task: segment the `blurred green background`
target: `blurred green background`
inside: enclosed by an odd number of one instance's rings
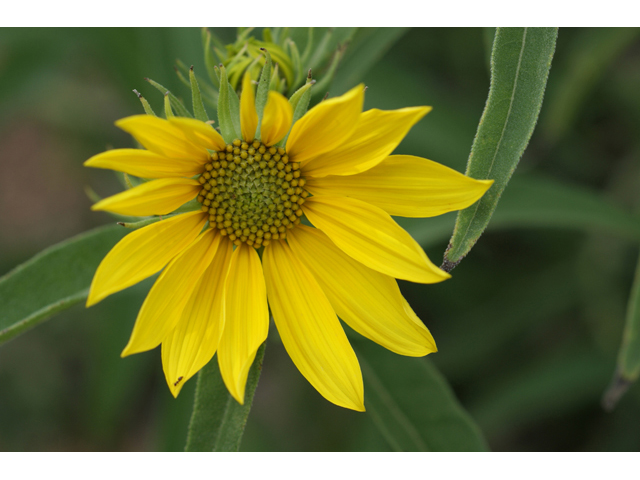
[[[492,450],[577,451],[640,450],[640,387],[633,385],[611,414],[599,405],[613,373],[623,328],[628,295],[638,254],[638,243],[603,228],[521,221],[517,213],[538,201],[525,196],[510,204],[514,214],[488,230],[446,283],[430,286],[401,283],[404,295],[435,336],[440,351],[430,357],[452,386],[461,403],[480,426]],[[149,76],[188,100],[189,93],[172,71],[177,57],[205,76],[200,29],[0,29],[0,276],[44,248],[90,228],[114,221],[104,213],[91,213],[85,185],[106,196],[122,190],[115,175],[81,167],[84,160],[108,147],[132,147],[132,139],[112,125],[116,119],[143,111],[132,89],[136,88],[161,112],[162,95],[142,79]],[[158,350],[123,359],[119,357],[152,279],[86,309],[80,304],[0,347],[0,450],[183,450],[196,379],[174,400],[165,384]],[[561,29],[539,123],[514,178],[550,178],[630,212],[639,210],[640,195],[640,31],[636,29]],[[493,29],[447,29],[404,30],[372,59],[348,50],[329,93],[334,97],[362,80],[368,87],[365,107],[387,109],[430,104],[435,109],[411,131],[397,152],[427,157],[463,172],[489,88],[488,50]],[[351,412],[327,402],[299,375],[272,329],[262,373],[241,450],[316,451],[391,450],[368,415]],[[422,241],[431,260],[440,263],[456,215],[403,223]],[[363,77],[353,78],[353,64],[370,64]],[[380,32],[359,32],[362,43],[375,42]],[[232,41],[236,31],[214,29],[225,41]]]

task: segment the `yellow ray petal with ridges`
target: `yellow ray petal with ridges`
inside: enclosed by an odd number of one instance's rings
[[[173,125],[168,121],[151,115],[135,115],[116,121],[115,125],[130,134],[141,144],[147,149],[161,155],[173,158],[187,159],[204,163],[210,158],[209,154],[206,149],[189,141],[184,134],[177,126]]]
[[[224,290],[225,300],[224,308],[225,314],[225,324],[218,351],[218,359],[221,375],[230,393],[239,403],[243,405],[247,376],[259,347],[267,339],[269,319],[265,282],[259,256],[255,249],[244,243],[235,249],[232,255]]]
[[[199,280],[203,273],[210,264],[219,244],[219,236],[215,236],[213,229],[208,229],[178,256],[173,259],[160,275],[149,292],[139,312],[129,341],[122,353],[122,357],[152,349],[158,346],[176,326],[181,317],[184,308]]]
[[[364,86],[360,84],[341,96],[321,102],[310,110],[299,120],[293,126],[287,140],[286,148],[290,158],[294,161],[304,164],[313,158],[330,151],[337,147],[348,139],[356,128],[362,109],[364,98]]]
[[[182,117],[173,117],[169,119],[170,124],[177,127],[185,136],[188,140],[194,144],[207,149],[218,151],[223,150],[226,144],[222,136],[211,125],[199,120]],[[207,161],[208,159],[203,160]]]
[[[475,180],[452,169],[433,161],[418,157],[406,155],[395,155],[388,157],[376,166],[362,173],[348,176],[329,176],[321,178],[307,178],[306,189],[314,195],[342,195],[358,199],[377,206],[391,215],[407,217],[431,217],[466,208],[476,202],[489,189],[494,180]]]
[[[314,196],[307,199],[302,208],[310,222],[325,233],[336,245],[348,255],[372,269],[393,277],[419,283],[438,283],[451,276],[441,270],[430,261],[418,243],[385,212],[379,208],[356,199],[336,196]]]
[[[304,174],[313,177],[323,177],[327,175],[351,175],[368,170],[384,160],[398,145],[414,125],[432,109],[431,107],[411,107],[397,110],[387,111],[372,109],[362,113],[357,126],[350,138],[333,150],[310,161],[304,168]]]
[[[258,118],[255,106],[255,95],[249,72],[246,72],[243,78],[240,102],[241,131],[243,138],[246,142],[251,142],[254,138],[258,123]]]
[[[293,252],[311,272],[326,295],[339,317],[360,334],[396,353],[409,356],[422,356],[437,351],[433,337],[402,296],[397,284],[393,278],[375,271],[356,261],[344,253],[320,230],[301,225],[288,233],[287,240]]]
[[[158,272],[173,258],[191,244],[201,231],[207,219],[207,215],[201,212],[191,212],[160,221],[134,231],[126,236],[114,246],[100,264],[93,278],[86,306],[92,306],[112,294],[133,285]]]
[[[196,180],[184,178],[168,178],[154,180],[144,183],[125,191],[102,200],[93,205],[91,209],[95,211],[106,211],[123,215],[138,216],[164,215],[172,212],[182,205],[195,198],[202,188],[201,184]]]
[[[201,277],[184,309],[180,320],[174,329],[162,342],[162,360],[166,381],[172,393],[176,398],[185,383],[211,360],[217,350],[224,326],[223,300],[224,296],[224,283],[227,273],[232,252],[232,244],[226,237],[222,237],[219,246],[211,263]]]
[[[315,278],[296,257],[286,243],[277,241],[264,248],[263,259],[269,302],[279,334],[290,357],[303,376],[314,386],[323,397],[337,405],[358,411],[364,411],[362,375],[357,358],[332,307]]]
[[[270,91],[265,109],[261,127],[261,140],[265,145],[270,146],[274,145],[284,137],[290,129],[293,116],[293,110],[291,105],[287,99],[281,94],[274,91]]]
[[[191,160],[171,158],[160,155],[150,151],[139,149],[114,149],[94,156],[84,162],[84,166],[98,168],[109,169],[122,172],[143,178],[191,177],[204,172],[203,164]]]

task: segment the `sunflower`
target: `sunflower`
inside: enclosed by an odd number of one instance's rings
[[[431,108],[417,107],[388,111],[374,109],[363,112],[364,89],[361,84],[341,96],[320,102],[292,125],[293,111],[287,98],[271,90],[260,123],[256,111],[254,86],[245,75],[240,103],[240,137],[229,143],[208,123],[188,118],[135,115],[115,122],[146,149],[115,149],[92,157],[84,165],[123,172],[149,180],[97,203],[91,208],[131,216],[167,216],[127,235],[105,257],[95,273],[87,303],[87,307],[162,270],[141,307],[123,357],[162,346],[162,362],[168,386],[175,397],[187,381],[217,354],[221,375],[231,395],[242,404],[248,372],[258,349],[267,337],[271,312],[286,351],[303,376],[328,400],[342,407],[364,412],[363,382],[359,363],[338,318],[360,334],[398,354],[419,357],[437,350],[432,336],[401,294],[395,278],[427,284],[440,282],[450,277],[430,261],[420,246],[391,216],[428,217],[465,208],[477,201],[493,182],[472,179],[426,158],[390,154],[408,132]],[[188,201],[198,209],[169,216]]]

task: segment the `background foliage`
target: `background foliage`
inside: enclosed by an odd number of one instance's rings
[[[636,213],[639,205],[640,158],[640,41],[637,29],[564,29],[560,32],[539,124],[487,230],[467,258],[453,272],[452,280],[433,286],[401,284],[404,295],[435,336],[439,349],[427,365],[437,367],[481,430],[491,450],[640,450],[640,387],[633,385],[611,414],[599,405],[615,369],[640,242]],[[114,222],[105,214],[92,212],[83,188],[89,185],[103,197],[121,190],[117,177],[81,167],[83,161],[108,146],[130,147],[130,137],[114,128],[113,120],[142,111],[132,88],[136,88],[161,112],[162,96],[142,78],[150,76],[183,97],[189,94],[171,69],[177,57],[205,75],[199,29],[1,29],[0,34],[0,276],[44,248],[93,227]],[[151,281],[147,281],[110,298],[88,311],[80,304],[0,347],[0,450],[183,450],[196,379],[174,400],[165,385],[158,350],[120,360],[119,356]],[[359,32],[347,50],[329,92],[337,96],[362,79],[368,87],[365,107],[388,109],[431,104],[435,109],[412,130],[396,152],[423,156],[463,171],[489,90],[488,49],[493,29],[415,29],[405,31]],[[391,450],[394,442],[379,433],[374,418],[378,397],[373,393],[367,415],[344,410],[323,400],[294,368],[272,327],[263,370],[241,448],[245,450]],[[441,259],[454,226],[455,213],[434,219],[403,221],[436,263]],[[415,379],[411,365],[381,349],[366,366],[379,373],[393,364],[398,381]],[[376,347],[352,337],[358,354]],[[440,439],[425,435],[424,441],[436,449]],[[218,31],[229,42],[235,31]]]

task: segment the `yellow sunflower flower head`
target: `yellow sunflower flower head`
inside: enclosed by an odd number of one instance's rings
[[[363,112],[364,88],[360,84],[344,95],[321,102],[296,121],[288,99],[271,90],[261,117],[256,110],[256,93],[248,75],[244,77],[239,105],[240,137],[226,140],[208,122],[172,116],[167,120],[144,114],[121,119],[115,124],[133,136],[145,149],[116,149],[89,158],[87,166],[111,169],[152,180],[94,204],[93,209],[134,216],[167,215],[196,198],[201,209],[171,216],[129,233],[113,248],[98,267],[91,286],[87,307],[162,270],[143,304],[123,356],[150,350],[161,344],[163,366],[169,388],[176,397],[184,384],[216,355],[222,376],[231,395],[242,404],[248,372],[258,349],[268,336],[270,310],[285,348],[302,375],[329,401],[352,410],[364,411],[363,381],[358,361],[338,318],[364,336],[398,354],[419,357],[437,350],[431,334],[401,295],[395,278],[426,284],[440,282],[450,277],[431,262],[417,242],[393,220],[391,216],[428,217],[468,207],[482,196],[493,182],[475,180],[429,160],[409,155],[390,155],[412,126],[431,110],[429,106],[386,111],[374,109]],[[313,227],[300,222],[304,216]]]

